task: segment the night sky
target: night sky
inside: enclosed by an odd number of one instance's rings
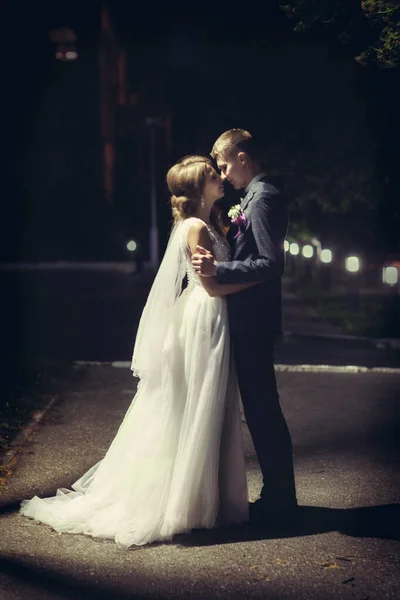
[[[127,55],[127,74],[129,90],[134,93],[144,88],[149,106],[162,92],[164,104],[171,110],[173,127],[171,162],[188,153],[208,153],[216,137],[227,128],[243,126],[259,137],[264,147],[267,171],[284,184],[290,198],[295,199],[292,223],[300,223],[308,210],[307,225],[331,238],[337,226],[334,219],[311,203],[344,204],[359,195],[362,201],[374,194],[371,174],[379,171],[381,163],[389,164],[392,159],[390,132],[396,123],[380,120],[378,128],[374,119],[382,106],[392,106],[390,114],[394,114],[395,98],[390,75],[372,75],[357,65],[341,46],[312,36],[293,34],[293,27],[275,1],[252,3],[247,11],[228,1],[175,1],[161,3],[108,2],[119,41]],[[100,230],[111,216],[98,210],[101,193],[101,154],[97,44],[99,32],[100,1],[77,2],[64,3],[44,2],[27,7],[19,2],[8,8],[6,39],[9,59],[3,77],[7,81],[6,118],[8,214],[6,250],[11,258],[16,257],[18,248],[24,248],[24,231],[31,247],[21,252],[39,256],[40,240],[57,230],[44,253],[62,256],[66,251],[61,232],[82,223],[91,223],[92,230]],[[114,207],[119,220],[130,224],[131,230],[146,229],[148,215],[139,207],[147,188],[128,176],[141,150],[125,141],[118,153],[119,176]],[[51,28],[69,26],[77,32],[79,59],[74,65],[54,60],[54,50],[47,34]],[[361,216],[366,222],[359,244],[383,235],[382,221],[361,203],[349,220],[349,235]],[[161,227],[167,230],[168,212],[164,172],[159,173]],[[76,242],[75,257],[85,254],[84,244]],[[82,229],[82,240],[93,234]],[[345,240],[343,223],[337,223]]]

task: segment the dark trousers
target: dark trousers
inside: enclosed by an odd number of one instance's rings
[[[253,442],[263,477],[263,483],[261,497],[268,507],[275,508],[289,508],[297,504],[294,478],[291,437],[280,406],[275,376],[273,352],[274,344],[273,339],[261,334],[233,334],[232,339],[238,379],[246,420]]]

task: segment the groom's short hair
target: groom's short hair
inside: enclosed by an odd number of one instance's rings
[[[251,134],[247,130],[236,128],[235,129],[231,129],[221,134],[215,142],[210,154],[215,161],[220,156],[229,157],[236,152],[244,152],[253,160],[259,160],[259,150]]]

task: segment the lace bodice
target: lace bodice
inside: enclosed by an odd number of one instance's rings
[[[191,258],[191,252],[188,246],[187,237],[191,223],[195,220],[205,222],[195,217],[191,217],[186,220],[186,227],[184,228],[181,243],[182,251],[184,252],[186,264],[186,271],[189,284],[202,285],[199,275],[195,271],[192,265]],[[218,233],[212,226],[206,224],[212,241],[213,249],[213,253],[217,261],[226,261],[230,259],[230,248],[228,243],[225,238]]]

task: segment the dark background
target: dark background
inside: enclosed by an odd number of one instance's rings
[[[350,48],[320,30],[299,34],[276,1],[238,5],[225,1],[138,3],[123,1],[107,2],[114,45],[126,54],[126,104],[107,106],[114,119],[112,137],[115,153],[112,193],[107,200],[104,188],[102,123],[99,51],[101,44],[101,1],[64,3],[42,2],[30,7],[18,2],[7,8],[3,78],[5,167],[1,248],[1,261],[126,260],[125,242],[132,237],[140,242],[144,259],[148,254],[148,231],[150,220],[149,130],[144,118],[154,114],[167,115],[169,126],[157,128],[156,168],[161,249],[165,243],[170,225],[165,173],[174,161],[188,153],[208,153],[216,137],[228,127],[245,127],[261,140],[267,173],[287,194],[291,219],[290,235],[315,235],[337,252],[362,252],[372,259],[399,253],[399,177],[396,163],[399,152],[398,69],[359,65],[354,59],[357,44],[363,45],[362,35]],[[49,30],[69,26],[77,34],[77,61],[55,60],[55,44],[49,38]],[[111,80],[116,64],[111,61],[108,68]]]

